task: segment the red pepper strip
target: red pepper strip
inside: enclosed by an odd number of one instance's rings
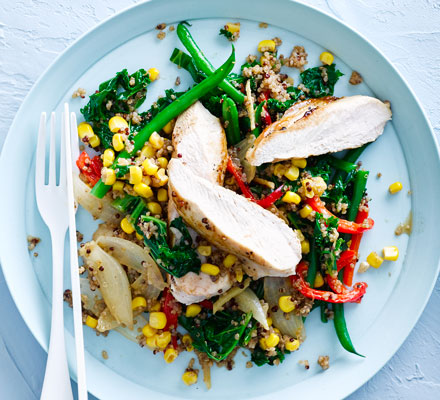
[[[367,230],[371,229],[374,225],[374,221],[370,218],[367,218],[362,224],[342,219],[339,219],[338,226],[338,232],[342,233],[355,234],[362,233]],[[316,197],[306,199],[306,203],[315,211],[320,213],[325,217],[323,218],[336,217],[325,207],[325,203],[317,196],[314,196]]]
[[[304,279],[303,275],[307,273],[308,265],[304,262],[300,262],[296,267],[297,274],[290,276],[291,283],[306,297],[315,300],[319,300],[331,303],[339,303],[356,302],[360,300],[365,293],[368,285],[363,282],[358,283],[355,285],[353,290],[338,294],[333,292],[314,289],[313,290]]]
[[[272,123],[271,117],[269,113],[266,105],[267,103],[263,106],[264,114],[262,113],[261,117],[267,127],[269,125]],[[266,101],[268,100],[270,92],[267,91],[267,92],[261,94],[261,98],[262,98]]]
[[[76,162],[76,164],[80,171],[88,180],[92,187],[100,180],[101,176],[102,162],[99,156],[95,156],[92,160],[89,156],[85,151],[83,151]]]
[[[282,185],[279,187],[267,196],[260,200],[256,200],[257,204],[264,208],[268,208],[269,207],[273,204],[280,198],[283,196],[284,192],[284,185]]]
[[[338,272],[342,269],[348,266],[349,266],[357,260],[357,253],[351,249],[342,252],[339,259],[338,259],[336,263],[337,265],[337,270]]]
[[[326,280],[329,286],[335,293],[340,294],[349,294],[350,290],[346,288],[340,280],[330,275],[326,275]],[[360,287],[362,286],[360,285],[366,285],[368,284],[362,282],[360,283],[356,283],[353,288]],[[360,303],[362,299],[362,297],[359,298],[359,299],[354,302],[359,303]]]
[[[358,234],[352,235],[351,239],[350,250],[354,251],[356,255],[356,260],[344,269],[343,280],[344,284],[348,286],[352,286],[353,280],[354,270],[357,259],[359,252],[359,248],[362,237],[362,233]],[[354,222],[359,223],[363,223],[364,220],[368,218],[368,211],[359,211]]]
[[[234,165],[230,157],[228,159],[227,165],[227,169],[234,177],[241,191],[245,197],[253,201],[257,201],[256,200],[254,196],[250,190],[248,185],[247,184],[244,180],[242,175]]]
[[[178,324],[178,317],[176,307],[177,303],[169,289],[165,287],[164,292],[164,300],[162,309],[166,316],[167,320],[166,326],[165,326],[164,330],[168,331],[172,325],[175,330]]]
[[[204,300],[200,302],[199,303],[200,306],[204,308],[212,310],[213,309],[213,305],[212,301],[208,300],[204,299],[206,300]]]

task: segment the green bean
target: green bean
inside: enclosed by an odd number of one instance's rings
[[[260,129],[261,123],[261,116],[263,108],[266,102],[267,101],[262,101],[257,107],[255,111],[255,124],[256,126],[252,133],[255,137],[258,137],[259,136],[261,132],[261,127]]]
[[[226,135],[228,144],[233,145],[237,144],[241,138],[239,124],[238,115],[238,111],[234,101],[230,98],[225,95],[223,95],[222,109],[222,113],[226,128]]]
[[[353,193],[351,201],[351,205],[348,211],[347,216],[348,221],[354,221],[356,218],[358,212],[359,206],[363,197],[369,173],[368,171],[358,170],[355,174],[353,182]]]
[[[208,76],[214,72],[214,68],[212,65],[200,49],[186,26],[180,23],[177,28],[177,34],[182,43],[188,51],[193,58],[193,60],[198,69],[200,70]],[[225,78],[218,86],[226,93],[236,102],[243,105],[245,99],[245,95],[238,90]]]
[[[320,304],[320,312],[321,322],[326,323],[328,323],[328,319],[326,311],[327,309],[327,304],[323,302],[321,303]]]
[[[344,313],[344,305],[335,303],[333,305],[334,319],[333,317],[336,333],[340,342],[344,349],[351,353],[355,354],[361,357],[366,357],[358,353],[357,353],[351,341],[347,328]]]
[[[235,51],[233,50],[230,56],[225,63],[210,76],[192,88],[187,92],[178,98],[163,110],[158,113],[151,121],[138,132],[134,139],[134,148],[130,153],[126,151],[121,152],[111,168],[116,168],[119,158],[128,158],[136,154],[144,145],[148,140],[152,133],[160,131],[167,123],[179,115],[197,101],[198,99],[217,87],[230,72],[235,64]],[[101,198],[110,190],[110,186],[106,185],[100,179],[90,192],[97,197]]]
[[[344,157],[344,161],[351,163],[355,163],[358,159],[362,153],[369,144],[369,143],[366,144],[360,147],[354,149],[350,149]]]
[[[333,167],[339,170],[341,170],[347,173],[351,172],[357,168],[356,164],[345,161],[345,160],[330,156],[328,159],[329,164]]]

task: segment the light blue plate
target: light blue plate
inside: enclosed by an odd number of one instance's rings
[[[201,379],[194,387],[185,387],[180,378],[192,354],[181,355],[173,364],[167,366],[162,358],[114,333],[105,338],[96,336],[89,328],[85,330],[88,389],[100,399],[144,398],[159,399],[191,398],[198,399],[253,398],[284,398],[296,396],[341,398],[351,393],[373,376],[390,358],[406,338],[419,317],[429,297],[438,273],[439,251],[433,241],[438,231],[436,219],[440,187],[428,182],[437,182],[440,174],[440,162],[436,143],[426,118],[417,100],[400,75],[374,46],[344,24],[313,8],[285,0],[208,1],[188,0],[152,0],[122,12],[96,27],[67,49],[38,81],[23,103],[12,125],[4,147],[0,164],[2,179],[0,242],[1,261],[10,291],[25,321],[43,348],[47,349],[50,326],[51,255],[48,231],[39,216],[34,199],[33,160],[40,111],[59,111],[66,100],[77,113],[87,100],[71,99],[72,91],[81,86],[91,94],[99,83],[123,68],[133,71],[139,68],[157,67],[161,72],[160,80],[151,85],[147,105],[151,104],[163,90],[173,86],[177,75],[183,80],[180,88],[187,88],[191,81],[185,71],[177,69],[168,59],[174,46],[180,46],[174,31],[161,42],[156,37],[155,26],[161,22],[174,23],[191,19],[193,36],[216,66],[223,62],[231,50],[229,43],[217,33],[226,22],[238,19],[242,22],[241,36],[236,45],[238,64],[250,53],[255,54],[258,41],[278,36],[284,41],[279,52],[289,54],[294,45],[304,45],[309,55],[309,66],[319,65],[319,53],[326,48],[337,56],[335,62],[345,75],[337,86],[336,95],[370,94],[392,103],[393,119],[377,142],[369,146],[362,158],[363,164],[371,173],[368,187],[371,198],[371,213],[376,223],[373,231],[365,235],[361,249],[363,259],[372,250],[379,251],[385,245],[398,245],[401,255],[397,263],[385,262],[381,268],[354,278],[368,281],[368,292],[361,304],[346,306],[348,326],[357,349],[366,359],[349,355],[339,346],[332,324],[323,325],[315,311],[306,321],[308,339],[298,352],[290,355],[280,367],[245,368],[246,357],[238,352],[234,371],[212,368],[213,389],[207,392]],[[71,310],[66,306],[66,335],[71,373],[75,377]],[[394,228],[406,218],[412,208],[415,226],[411,236],[394,237]],[[81,209],[78,214],[79,228],[88,239],[96,223]],[[37,248],[40,257],[35,258],[27,251],[27,234],[42,237],[42,242]],[[358,86],[348,85],[348,79],[352,70],[360,71],[366,83]],[[387,186],[394,181],[402,181],[405,190],[394,196],[388,195]],[[319,355],[329,355],[331,368],[323,373],[316,362]],[[311,368],[307,371],[297,363],[303,359],[309,360]],[[269,22],[269,29],[258,28],[259,21]],[[109,359],[103,360],[101,350],[108,351]],[[383,177],[375,178],[379,171]]]

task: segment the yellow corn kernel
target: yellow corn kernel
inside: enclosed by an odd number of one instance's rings
[[[383,249],[383,258],[386,260],[391,261],[395,261],[398,259],[399,255],[399,251],[397,247],[395,246],[385,246]]]
[[[267,317],[267,323],[269,327],[272,326],[273,322],[273,321],[271,317]]]
[[[148,337],[146,337],[146,341],[145,341],[147,346],[152,350],[153,350],[157,349],[156,338],[157,340],[157,336],[155,333],[155,335]]]
[[[277,334],[273,333],[272,333],[266,338],[265,339],[265,343],[268,348],[277,346],[280,340],[280,338]]]
[[[334,60],[334,56],[329,52],[322,52],[320,56],[320,60],[323,64],[330,65],[332,64]]]
[[[171,341],[171,332],[169,331],[165,331],[160,334],[157,335],[156,340],[156,345],[161,349],[165,349]]]
[[[198,253],[203,256],[210,256],[212,252],[212,247],[208,245],[207,246],[201,245],[197,247],[197,249]]]
[[[243,281],[243,270],[241,268],[237,268],[235,271],[235,275],[236,281],[240,283],[241,282]]]
[[[236,33],[240,31],[240,23],[227,23],[225,26],[225,30],[226,30],[232,33]]]
[[[120,116],[113,116],[109,121],[109,128],[112,133],[116,133],[123,132],[129,127],[128,123],[125,119]]]
[[[299,348],[300,344],[299,340],[291,338],[291,339],[286,341],[285,344],[285,349],[289,351],[295,351]]]
[[[301,242],[305,240],[305,238],[301,230],[299,229],[295,229],[295,231],[297,235],[297,236],[300,241]]]
[[[165,313],[158,311],[154,312],[151,312],[149,318],[149,322],[150,326],[156,329],[162,329],[166,326],[167,320]]]
[[[142,183],[147,184],[145,185],[150,186],[152,181],[151,177],[149,176],[143,176],[142,181]]]
[[[252,181],[261,185],[269,188],[273,190],[275,189],[275,183],[261,178],[255,177]]]
[[[232,254],[228,254],[223,261],[223,265],[227,268],[231,268],[235,263],[237,261],[237,257],[236,256]]]
[[[382,257],[381,257],[375,252],[371,252],[367,257],[366,261],[373,267],[375,268],[379,268],[383,262],[384,261]]]
[[[175,123],[175,122],[174,118],[173,120],[169,121],[163,128],[164,133],[167,134],[171,134],[173,131]]]
[[[186,314],[185,312],[186,317],[194,317],[198,315],[201,311],[201,306],[197,304],[192,304],[188,306],[187,305]]]
[[[148,143],[146,143],[141,150],[141,155],[145,157],[146,158],[151,158],[155,156],[156,150]]]
[[[392,194],[394,194],[402,190],[403,187],[401,182],[397,181],[399,182],[395,182],[389,186],[389,192]]]
[[[294,310],[295,309],[295,305],[292,301],[292,300],[291,296],[281,296],[278,301],[278,305],[281,310],[286,313],[288,313]]]
[[[185,371],[182,377],[183,382],[188,386],[195,384],[197,382],[198,376],[197,372],[193,370],[188,370],[190,371]]]
[[[117,181],[113,184],[112,189],[114,191],[118,191],[122,192],[124,187],[124,182],[120,181]]]
[[[158,185],[160,186],[164,186],[168,181],[168,177],[164,168],[160,168],[154,176],[159,181]]]
[[[266,350],[268,347],[266,343],[266,339],[264,337],[259,339],[259,345],[262,350]]]
[[[182,338],[182,342],[185,347],[185,348],[188,352],[193,351],[193,344],[192,346],[193,341],[190,335],[189,334],[185,334]]]
[[[110,149],[106,149],[103,154],[103,165],[104,167],[108,167],[112,165],[115,159],[115,154],[113,150],[109,148]]]
[[[132,299],[132,310],[134,310],[138,308],[145,308],[147,305],[146,299],[145,298],[141,296],[138,296]]]
[[[282,334],[281,333],[279,329],[275,327],[274,329],[273,327],[274,332],[278,334]]]
[[[302,186],[304,190],[305,196],[309,198],[312,198],[316,195],[315,194],[313,190],[313,181],[310,179],[303,179],[301,182]]]
[[[125,147],[124,139],[122,134],[116,133],[118,134],[114,134],[112,138],[112,144],[115,151],[122,151]]]
[[[258,47],[258,51],[262,53],[266,52],[264,51],[274,52],[276,48],[276,44],[275,41],[271,40],[263,40],[259,42]]]
[[[287,169],[284,165],[279,163],[274,166],[274,175],[280,178],[282,177],[287,170]]]
[[[152,337],[157,334],[157,330],[153,328],[148,324],[147,324],[143,327],[142,332],[145,337]]]
[[[78,130],[78,135],[81,140],[82,140],[87,137],[88,138],[93,137],[91,136],[95,135],[92,127],[89,123],[85,122],[81,122],[78,126],[77,128]]]
[[[298,158],[296,159],[292,159],[291,162],[292,165],[302,169],[306,167],[307,165],[307,160],[304,158]]]
[[[160,302],[157,302],[150,307],[150,311],[160,311],[161,307],[161,306]]]
[[[178,356],[178,351],[171,347],[167,349],[164,354],[164,359],[166,363],[172,363]]]
[[[135,235],[138,240],[143,241],[144,240],[143,236],[139,234],[136,232]]]
[[[94,148],[100,145],[100,140],[98,136],[96,135],[92,135],[94,136],[89,137],[88,142],[91,147]]]
[[[295,181],[299,176],[299,171],[298,167],[291,165],[284,174],[285,177],[291,181]]]
[[[125,233],[129,234],[133,233],[135,229],[128,219],[126,217],[122,219],[120,225],[122,229]]]
[[[299,213],[302,218],[306,218],[312,213],[313,209],[309,205],[305,205],[299,212]]]
[[[168,201],[168,193],[166,189],[162,188],[157,191],[157,200],[161,202],[165,202]]]
[[[287,191],[282,198],[282,201],[286,203],[290,203],[299,204],[301,201],[301,197],[296,193],[291,191]]]
[[[142,182],[142,176],[143,178],[142,169],[138,166],[130,166],[129,171],[129,183],[133,185],[134,185],[138,184]]]
[[[166,168],[168,164],[168,160],[164,157],[159,157],[157,160],[158,163],[161,168]]]
[[[153,67],[148,70],[148,74],[151,81],[154,81],[158,79],[160,74],[159,70],[158,69]]]
[[[98,320],[94,318],[89,315],[88,315],[86,319],[85,324],[91,328],[94,329],[96,328],[98,324]]]
[[[220,270],[218,266],[212,264],[206,263],[205,263],[201,265],[201,271],[206,274],[213,276],[215,276],[219,274]]]
[[[323,286],[324,284],[324,280],[322,274],[319,272],[317,272],[315,277],[314,284],[314,288],[318,288]]]
[[[162,212],[162,208],[159,203],[155,202],[148,202],[147,205],[148,210],[154,215],[160,215]]]
[[[153,192],[151,188],[147,185],[145,183],[141,182],[142,183],[135,184],[133,187],[133,189],[136,193],[145,198],[149,198],[153,196]]]
[[[149,175],[153,175],[157,172],[159,168],[158,166],[152,158],[148,158],[143,161],[142,166],[145,173]]]
[[[302,241],[301,242],[301,250],[303,254],[308,254],[310,251],[310,244],[308,240],[306,239]]]
[[[103,167],[101,171],[101,178],[104,184],[107,185],[111,186],[112,185],[116,182],[116,174],[114,170],[110,168]]]
[[[154,149],[160,149],[162,148],[164,144],[164,139],[156,132],[154,132],[150,135],[149,142]]]

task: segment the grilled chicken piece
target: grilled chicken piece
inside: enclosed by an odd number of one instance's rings
[[[168,168],[169,184],[171,192],[171,198],[174,202],[178,213],[182,216],[186,223],[198,232],[206,239],[221,249],[234,254],[242,259],[247,259],[252,262],[244,265],[247,274],[255,278],[266,276],[288,276],[295,273],[295,268],[301,257],[301,245],[296,233],[282,220],[270,212],[232,191],[212,183],[193,174],[190,168],[181,159],[171,159]]]
[[[194,174],[222,186],[225,174],[227,162],[227,144],[224,130],[218,118],[211,114],[200,102],[196,103],[180,115],[177,120],[173,131],[172,140],[172,144],[174,148],[173,156],[182,159]]]
[[[179,116],[175,125],[172,137],[172,142],[174,149],[173,157],[184,161],[193,174],[200,176],[216,185],[223,185],[227,161],[227,146],[225,134],[220,121],[207,110],[200,102],[196,103]],[[213,282],[210,276],[202,273],[196,274],[191,272],[180,278],[169,276],[169,281],[172,293],[179,302],[186,304],[196,303],[225,291],[231,287],[232,281],[229,275],[219,276],[216,282]],[[168,208],[168,221],[170,222],[179,216],[170,194]],[[189,232],[193,239],[199,235],[189,227]]]
[[[258,166],[264,163],[284,160],[292,158],[306,158],[310,156],[336,152],[346,149],[359,147],[366,143],[374,141],[383,132],[386,122],[391,119],[391,108],[379,100],[371,97],[358,95],[344,98],[329,97],[318,99],[310,99],[297,103],[287,110],[283,117],[266,128],[256,140],[253,147],[248,150],[246,157],[252,165]]]

